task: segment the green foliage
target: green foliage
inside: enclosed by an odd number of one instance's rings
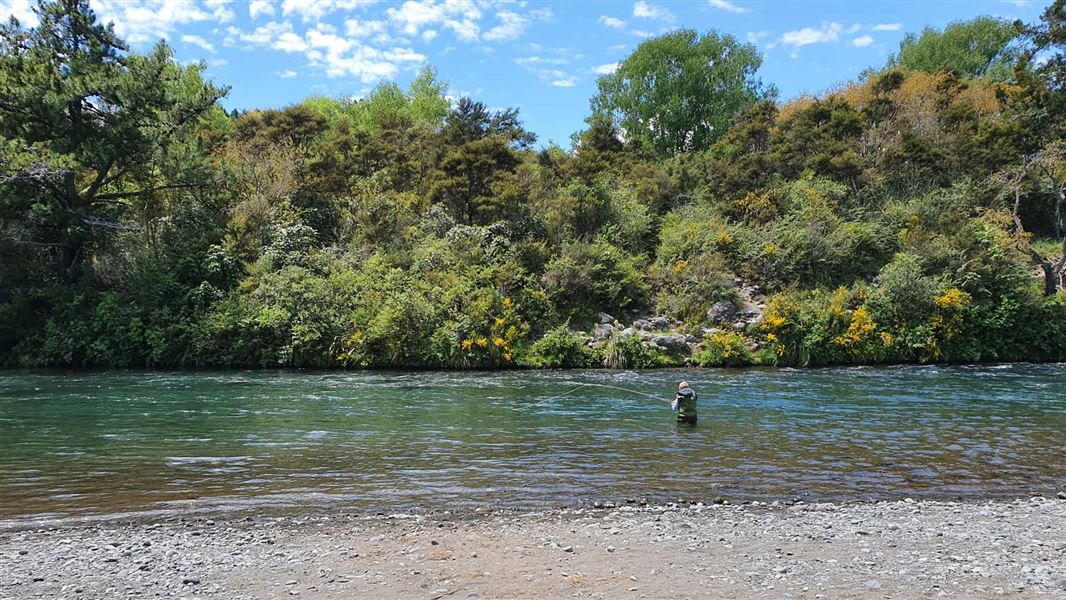
[[[1002,73],[1016,47],[1003,22],[984,18],[905,39],[896,66],[823,96],[776,104],[755,76],[760,59],[753,48],[725,35],[680,30],[646,42],[601,82],[594,109],[570,153],[553,144],[537,150],[516,109],[492,110],[465,97],[453,105],[432,67],[423,69],[407,89],[386,81],[361,100],[313,97],[287,108],[228,114],[215,102],[224,91],[202,81],[200,65],[180,66],[163,43],[146,53],[131,53],[110,27],[100,26],[84,1],[42,3],[40,26],[28,30],[13,22],[0,33],[0,367],[507,368],[799,365],[1066,359],[1066,296],[1061,283],[1063,190],[1063,1],[1056,0],[1038,23],[1021,28],[1028,44],[1009,79]],[[629,324],[637,317],[667,316],[688,333],[706,334],[692,357],[686,345],[670,343],[671,352],[631,331],[590,343],[600,311]],[[721,300],[747,308],[765,301],[765,312],[744,329],[710,329],[708,309]]]
[[[658,284],[658,306],[661,313],[694,326],[701,325],[708,309],[719,300],[735,300],[734,276],[729,269],[726,253],[732,250],[735,240],[729,228],[711,207],[703,205],[686,207],[672,212],[665,217],[660,232],[660,243],[652,270]]]
[[[589,347],[586,338],[571,331],[564,325],[548,331],[542,338],[531,344],[521,360],[521,364],[535,368],[592,368],[601,366],[603,361],[601,354]]]
[[[988,77],[996,81],[1006,81],[1012,76],[1011,70],[1020,53],[1018,46],[1011,43],[1018,37],[1018,30],[1010,21],[991,17],[979,17],[969,21],[951,23],[942,31],[931,28],[925,28],[919,36],[909,32],[900,43],[899,53],[889,58],[889,65],[917,71],[933,73],[946,71],[969,77]]]
[[[650,288],[642,273],[641,265],[638,258],[628,255],[607,241],[598,240],[591,243],[573,242],[564,246],[560,255],[547,264],[541,280],[548,298],[563,317],[578,322],[586,321],[598,312],[619,313],[623,311],[632,312],[644,307],[650,296]]]
[[[731,36],[711,31],[701,35],[691,29],[681,29],[643,42],[622,62],[614,73],[601,76],[598,82],[599,92],[592,102],[594,112],[614,116],[618,124],[631,135],[638,138],[660,156],[707,149],[727,128],[733,116],[767,94],[754,74],[763,60],[753,45],[741,43]]]
[[[160,167],[160,152],[210,109],[225,92],[201,80],[202,64],[184,67],[175,62],[170,48],[160,41],[148,54],[129,53],[110,25],[101,25],[85,0],[69,2],[43,2],[38,9],[39,25],[27,30],[14,21],[0,27],[0,163],[2,167],[0,213],[6,222],[19,228],[26,240],[56,248],[60,264],[69,270],[83,264],[89,245],[106,243],[107,235],[128,226],[121,221],[128,204],[152,205],[158,196],[174,186],[186,186]]]
[[[678,366],[677,360],[643,345],[638,336],[626,336],[616,331],[604,346],[603,353],[602,366],[610,369],[640,369]]]
[[[702,367],[738,367],[759,364],[759,360],[749,347],[748,341],[742,333],[731,331],[712,333],[707,336],[694,357],[696,364]]]

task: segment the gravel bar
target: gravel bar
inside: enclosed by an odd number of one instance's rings
[[[150,522],[113,522],[0,532],[0,598],[255,598],[395,599],[490,598],[1066,598],[1066,499],[1037,497],[1023,499],[965,502],[914,500],[838,504],[768,503],[640,506],[636,504],[528,512],[483,509],[461,513],[252,517],[242,519],[174,518]]]

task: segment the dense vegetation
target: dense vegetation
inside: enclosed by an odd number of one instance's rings
[[[825,95],[778,102],[774,89],[758,80],[759,52],[727,35],[680,30],[646,42],[600,83],[585,130],[575,134],[573,148],[539,147],[514,110],[495,112],[467,98],[450,104],[445,86],[428,66],[406,90],[387,82],[361,101],[314,97],[284,109],[227,114],[216,102],[227,92],[203,80],[200,66],[180,66],[162,42],[147,54],[132,53],[109,27],[98,25],[85,0],[42,2],[39,26],[27,30],[12,19],[0,36],[0,366],[275,366],[360,367],[654,366],[690,360],[705,365],[1031,360],[1066,360],[1066,293],[1062,289],[1066,211],[1062,180],[1066,173],[1066,23],[1061,0],[1030,26],[987,18],[908,36],[886,66]],[[617,332],[598,345],[587,341],[600,312],[625,321],[650,314],[664,317],[700,343],[691,356],[668,355]],[[711,321],[720,302],[761,304],[762,316],[740,327]]]

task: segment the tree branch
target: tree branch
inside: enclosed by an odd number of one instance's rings
[[[89,204],[93,204],[103,202],[113,202],[119,199],[139,196],[154,192],[175,189],[187,189],[204,187],[204,184],[196,183],[181,183],[161,186],[140,190],[97,195]]]

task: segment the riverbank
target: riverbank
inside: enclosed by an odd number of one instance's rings
[[[229,521],[200,518],[5,532],[0,535],[0,598],[134,598],[157,597],[214,598],[524,598],[930,598],[1051,598],[1066,593],[1066,499],[1029,498],[1010,501],[960,502],[916,501],[840,504],[666,506],[459,514],[295,517],[257,518]]]

